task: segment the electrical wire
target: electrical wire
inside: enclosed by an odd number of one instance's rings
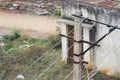
[[[92,74],[94,71],[94,70],[89,73],[88,74],[88,70],[86,75],[82,77],[82,79],[87,76],[88,78],[88,75]],[[72,79],[73,78],[69,79],[72,80]],[[83,79],[86,80],[86,79],[87,78]],[[72,71],[73,71],[73,70],[72,69]],[[80,71],[81,71],[81,70],[80,69]]]
[[[98,69],[94,70],[90,73],[94,72],[89,78],[93,77],[93,76],[100,71],[96,70]],[[105,36],[106,36],[110,34],[110,31],[111,33],[114,29],[115,31],[115,28],[111,28],[109,32],[108,34],[107,32],[107,34],[103,36],[103,38],[100,39],[102,40]],[[87,77],[83,80],[87,80],[89,75],[87,73]],[[99,39],[99,41],[100,41],[100,40]]]
[[[65,77],[63,80],[66,80],[73,72],[75,68],[66,76]],[[85,20],[86,19],[81,19],[83,20],[79,23],[82,24]],[[96,25],[95,22],[92,26],[92,27]],[[81,64],[83,62],[81,61],[79,64]],[[82,69],[79,70],[82,71]],[[71,80],[71,79],[70,78],[70,80]]]
[[[63,80],[66,80],[74,71],[74,69],[78,68],[76,67],[66,76],[65,77]],[[79,70],[82,71],[83,67]],[[82,63],[82,61],[78,64],[78,65]]]
[[[87,67],[83,66],[80,70],[79,72],[81,72],[83,68],[84,67],[85,67],[87,75],[83,76],[82,79],[89,74]],[[69,73],[69,77],[71,75],[74,70],[73,70]],[[74,78],[69,79],[72,80]],[[64,79],[65,80],[68,78]],[[70,73],[71,73],[71,74],[70,75]]]
[[[84,66],[86,71],[87,76],[88,74],[87,78],[88,77],[90,76],[88,75],[89,73],[89,72],[86,66]]]
[[[88,77],[89,79],[93,77],[93,75],[96,75],[94,74],[99,72],[98,68],[97,68],[95,69],[94,69],[88,74],[84,76],[83,77],[83,78],[86,77],[84,80],[86,80]],[[105,56],[104,59],[104,60],[111,55],[109,55],[109,54]],[[103,63],[102,62],[100,66],[99,64],[99,66],[103,67]],[[87,75],[92,75],[92,77],[90,76]]]
[[[87,69],[86,71],[87,71],[87,75],[83,76],[82,79],[85,77],[86,77],[84,80],[90,79],[91,78],[100,71],[98,69],[97,67],[96,69],[93,69],[89,74]],[[108,53],[103,59],[105,60],[106,58],[110,56]],[[66,76],[70,75],[69,76],[72,74],[73,70]],[[103,63],[99,66],[103,67]],[[84,68],[88,69],[86,67]],[[81,71],[81,70],[80,69],[80,71]],[[66,77],[66,79],[67,79],[67,78]],[[70,78],[70,80],[71,80],[71,79]]]
[[[34,79],[37,80],[38,80],[38,78],[42,77],[44,74],[46,72],[54,65],[58,62],[57,61],[61,59],[61,56],[59,57],[48,67],[41,73],[39,74],[37,78]],[[69,51],[74,45],[74,44],[70,46],[67,51]]]
[[[52,67],[56,62],[57,64],[56,60],[54,63],[53,61],[53,64],[48,67],[44,72],[39,75],[37,79],[42,76],[45,72],[47,72],[48,69]],[[68,34],[68,35],[75,30],[73,28]],[[70,48],[71,49],[74,45],[74,43],[68,50],[68,52]],[[59,59],[58,57],[57,61]],[[35,80],[36,80],[36,79],[35,78]]]
[[[1,45],[0,48],[3,52],[4,53],[10,57],[12,56],[6,51],[4,49]]]
[[[92,75],[87,78],[90,79],[98,73],[100,71],[95,71]]]
[[[65,77],[63,80],[65,80],[72,74],[74,70],[73,70],[66,76]]]
[[[97,69],[90,72],[92,73],[94,73],[90,76],[89,77],[88,70],[85,66],[87,73],[87,77],[90,78],[94,76],[95,74],[99,72]],[[72,74],[73,71],[71,71],[68,75]],[[85,78],[84,80],[86,80]],[[67,75],[67,77],[68,77],[68,76]],[[66,78],[65,77],[65,79],[66,79]],[[71,79],[70,78],[70,80],[71,80]]]
[[[28,69],[29,71],[29,67],[30,68],[35,64],[46,55],[52,50],[60,43],[61,43],[61,40],[59,41],[52,47],[41,56],[30,65],[23,70],[19,75],[20,75],[24,74]],[[68,34],[68,35],[75,30],[73,28]],[[15,80],[18,75],[13,79]]]
[[[59,41],[52,47],[41,56],[30,65],[23,70],[19,75],[22,75],[23,74],[30,68],[35,64],[46,55],[52,50],[60,43],[61,43],[61,40]],[[15,78],[16,78],[16,77],[15,76]]]
[[[48,67],[36,78],[34,79],[37,80],[44,75],[44,73],[48,71],[51,67],[55,65],[58,61],[59,60],[61,59],[61,56],[59,57]]]

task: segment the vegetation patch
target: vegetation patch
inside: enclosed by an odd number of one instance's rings
[[[12,80],[32,63],[36,60],[60,40],[60,37],[58,35],[56,36],[45,37],[35,38],[25,35],[21,35],[20,32],[13,32],[10,34],[8,34],[4,36],[4,40],[5,41],[1,42],[5,44],[2,46],[0,46],[4,49],[0,49],[0,80]],[[33,80],[49,66],[60,56],[61,56],[61,47],[60,49],[61,44],[57,44],[59,45],[56,47],[45,56],[41,59],[27,71],[23,74],[25,78],[25,80]],[[40,79],[41,80],[51,80],[49,79],[56,80],[60,80],[64,78],[71,70],[71,66],[66,64],[60,60],[59,60],[57,64],[53,66],[51,66],[53,67],[44,74]],[[11,39],[12,37],[14,39]],[[66,71],[65,72],[65,73],[62,72]],[[9,38],[10,36],[11,38]]]
[[[61,16],[61,10],[59,9],[57,9],[52,12],[52,13],[58,16]]]

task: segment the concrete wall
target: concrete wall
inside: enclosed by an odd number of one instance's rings
[[[64,37],[62,37],[61,39],[62,41],[62,45],[63,43],[62,48],[62,61],[63,61],[67,62],[68,56],[68,38]],[[64,23],[61,23],[61,34],[66,35],[68,35],[68,25]]]
[[[85,60],[89,61],[89,63],[88,67],[92,67],[93,66],[97,68],[102,72],[107,74],[110,75],[114,75],[120,77],[120,30],[116,30],[113,32],[98,44],[102,45],[100,47],[96,47],[92,49],[85,55]],[[73,16],[71,14],[75,12],[76,11],[82,12],[82,14],[85,18],[86,17],[99,21],[109,24],[114,25],[120,26],[120,10],[107,8],[105,7],[93,5],[86,4],[82,3],[74,2],[63,2],[62,5],[62,18],[66,19],[73,20]],[[96,27],[97,29],[94,36],[95,37],[95,41],[99,39],[101,37],[110,30],[105,26],[100,24],[96,24]],[[83,30],[84,40],[90,41],[90,37],[89,32],[91,28],[86,28],[86,26]],[[84,44],[84,49],[88,48],[89,46],[90,45]]]

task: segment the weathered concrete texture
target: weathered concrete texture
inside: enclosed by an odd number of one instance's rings
[[[120,41],[119,43],[120,39],[120,37],[119,33],[120,35],[120,30],[116,30],[113,32],[102,41],[100,42],[101,46],[100,48],[96,48],[95,51],[96,57],[95,55],[96,59],[95,58],[96,65],[99,69],[99,70],[103,71],[103,72],[108,74],[110,75],[114,75],[118,76],[120,73],[120,57],[119,59],[120,53]],[[100,16],[100,14],[96,17],[98,17],[98,20],[109,24],[116,25],[120,26],[120,17],[118,16],[119,17],[115,16],[106,14],[101,14]],[[102,25],[98,25],[97,33],[96,35],[96,39],[98,39],[102,36],[107,32],[108,32],[108,28]]]
[[[76,12],[74,11],[81,11],[81,8],[87,9],[88,12],[92,14],[92,13],[96,15],[103,13],[103,14],[106,13],[109,15],[119,16],[120,14],[120,7],[119,9],[117,8],[113,8],[101,6],[93,4],[82,3],[70,1],[65,1],[63,2],[62,3],[62,17],[64,18],[73,19],[72,14]]]
[[[68,1],[80,3],[89,4],[100,6],[102,6],[106,7],[119,9],[120,7],[120,0],[61,0],[64,1]]]
[[[89,67],[91,67],[91,65],[98,68],[100,71],[109,75],[113,75],[119,77],[120,77],[120,45],[120,30],[116,30],[113,32],[103,40],[99,43],[102,46],[100,47],[96,47],[92,49],[85,56],[85,60],[89,60]],[[70,1],[66,0],[62,3],[62,18],[67,19],[73,19],[72,13],[75,13],[73,12],[78,11],[82,13],[82,16],[99,21],[109,24],[113,25],[120,26],[120,10],[117,8],[111,8],[107,6],[108,7],[100,6],[99,6],[95,4],[90,4],[75,2]],[[96,25],[96,29],[97,27],[94,37],[95,37],[95,41],[99,39],[101,37],[106,33],[109,31],[109,27],[108,29],[105,25],[97,24]],[[89,35],[91,33],[89,32],[91,28],[84,28],[84,34],[83,32],[84,38],[85,40],[90,41],[91,41],[89,37],[93,37]],[[85,45],[84,43],[84,49],[85,49],[90,46],[89,45]]]
[[[64,37],[62,37],[61,40],[62,40],[62,44],[65,44],[63,45],[62,46],[62,61],[63,61],[67,62],[68,56],[68,39]],[[59,23],[61,24],[61,34],[66,35],[68,35],[68,28],[66,24],[62,23]]]

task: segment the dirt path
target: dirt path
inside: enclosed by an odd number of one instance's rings
[[[44,16],[30,15],[26,14],[28,15],[19,14],[4,12],[0,12],[0,32],[6,32],[10,31],[14,29],[19,29],[23,31],[24,33],[32,35],[40,36],[47,35],[51,35],[56,34],[56,27],[59,25],[55,22],[60,18],[52,17]]]

